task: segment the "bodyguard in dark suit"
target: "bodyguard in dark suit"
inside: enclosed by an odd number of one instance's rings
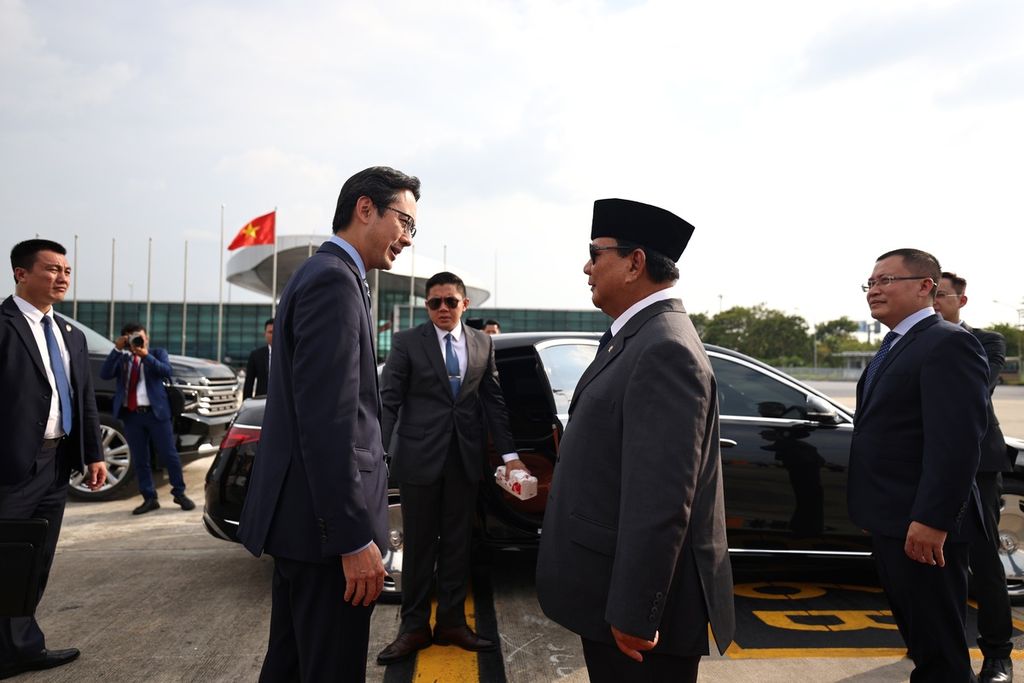
[[[471,530],[478,483],[485,474],[487,431],[509,469],[526,469],[516,454],[496,368],[491,336],[460,323],[469,302],[463,281],[451,272],[440,272],[425,282],[425,303],[430,322],[396,334],[382,375],[383,443],[391,456],[391,475],[399,484],[404,528],[403,595],[399,636],[378,655],[380,665],[404,660],[431,643],[454,644],[472,651],[492,650],[497,644],[472,632],[466,622],[464,607],[469,579]],[[430,628],[431,594],[435,564],[437,569],[437,618],[433,635]]]
[[[910,681],[956,681],[960,683],[974,680],[965,633],[969,543],[985,533],[974,479],[987,420],[988,368],[980,343],[962,327],[944,321],[933,309],[935,291],[940,278],[940,267],[933,255],[914,249],[900,249],[880,255],[864,288],[872,316],[891,329],[858,383],[856,411],[849,466],[848,505],[851,519],[872,535],[876,565],[896,621],[915,666]]]
[[[267,391],[274,322],[273,317],[266,320],[264,333],[266,345],[253,350],[250,354],[247,362],[243,393],[244,398],[259,396],[266,396]]]
[[[275,561],[269,646],[260,681],[364,681],[372,606],[383,588],[384,572],[381,551],[387,546],[387,476],[380,430],[380,404],[366,274],[371,268],[389,269],[403,248],[412,244],[420,181],[387,167],[372,167],[354,175],[342,187],[334,220],[335,234],[292,275],[282,295],[275,323],[270,383],[260,442],[240,522],[239,537],[252,554],[270,553]]]
[[[1002,473],[1013,469],[991,400],[991,396],[1005,363],[1006,343],[1001,334],[972,328],[960,320],[960,310],[967,302],[966,290],[967,280],[954,273],[943,271],[935,300],[935,310],[948,322],[959,325],[974,335],[982,345],[988,361],[988,426],[981,444],[981,455],[976,480],[984,513],[987,533],[970,544],[969,560],[974,592],[978,605],[978,644],[985,658],[978,678],[981,683],[1006,683],[1012,680],[1012,618],[1004,568],[1000,558],[998,528],[1001,505]]]
[[[36,603],[42,598],[54,555],[62,521],[70,471],[84,472],[86,484],[94,490],[102,486],[107,476],[100,440],[100,430],[91,377],[87,344],[83,334],[53,313],[52,305],[64,299],[70,280],[70,270],[61,244],[37,238],[16,244],[10,253],[16,292],[0,305],[0,407],[0,432],[5,440],[0,452],[0,519],[42,518],[48,522],[43,571]],[[34,617],[0,618],[0,679],[22,672],[46,669],[66,664],[80,655],[78,649],[48,650],[40,627]]]
[[[173,416],[163,381],[171,378],[172,370],[166,350],[158,347],[150,348],[148,334],[140,323],[128,323],[121,328],[121,333],[101,367],[100,375],[104,380],[117,379],[112,407],[113,414],[118,416],[124,426],[132,463],[143,502],[132,511],[133,516],[143,514],[160,508],[152,476],[150,443],[154,444],[167,470],[174,503],[186,511],[194,509],[196,504],[186,495],[181,460],[177,451],[173,429]]]
[[[585,264],[594,305],[615,319],[574,392],[545,513],[537,571],[537,594],[545,615],[581,636],[588,672],[592,681],[696,681],[700,657],[708,652],[708,623],[722,652],[731,644],[734,628],[731,568],[727,554],[716,382],[704,348],[682,304],[668,289],[678,280],[677,262],[694,230],[686,221],[658,207],[620,199],[595,201],[589,260]]]

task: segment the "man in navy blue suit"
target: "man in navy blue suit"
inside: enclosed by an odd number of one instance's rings
[[[988,367],[982,347],[970,332],[937,316],[932,306],[942,270],[934,256],[915,249],[900,249],[880,255],[864,288],[872,316],[891,329],[859,381],[848,480],[848,505],[851,519],[872,535],[876,565],[894,617],[915,666],[910,681],[954,681],[961,683],[974,680],[965,632],[969,542],[985,533],[982,513],[974,480],[980,457],[980,443],[987,427]]]
[[[53,304],[65,299],[71,272],[63,245],[39,238],[17,243],[10,253],[16,292],[0,304],[0,408],[0,429],[5,445],[0,450],[0,519],[45,519],[48,523],[41,578],[35,603],[42,599],[61,527],[71,470],[85,473],[84,483],[93,490],[101,488],[107,476],[100,439],[100,427],[92,384],[87,343],[84,334],[53,313]],[[28,671],[47,669],[67,664],[79,656],[79,649],[47,649],[44,634],[34,617],[0,617],[0,679]]]
[[[387,167],[371,167],[351,177],[341,189],[334,220],[334,235],[292,275],[282,294],[275,321],[267,403],[261,437],[240,522],[239,536],[246,548],[257,556],[265,552],[274,557],[270,637],[260,681],[364,681],[372,607],[383,588],[385,572],[382,557],[387,535],[387,473],[380,429],[381,409],[374,346],[376,326],[371,319],[366,273],[375,268],[388,269],[414,236],[420,180]]]
[[[163,381],[171,378],[172,370],[166,350],[156,347],[150,348],[147,332],[140,323],[128,323],[122,329],[113,349],[105,360],[100,372],[102,379],[117,379],[112,409],[124,425],[132,463],[143,502],[132,511],[133,516],[143,514],[160,508],[152,476],[150,449],[150,441],[154,444],[166,467],[172,488],[173,501],[186,511],[194,509],[195,503],[186,496],[181,462],[176,447],[173,429],[173,417]]]

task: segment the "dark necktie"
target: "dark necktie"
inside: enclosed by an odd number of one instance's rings
[[[43,315],[42,322],[52,372],[54,376],[59,397],[62,429],[65,435],[69,435],[72,428],[72,404],[70,386],[59,347],[52,329],[50,317]]]
[[[445,334],[445,365],[453,397],[457,397],[461,386],[461,381],[459,361],[452,344],[452,333]]]
[[[129,365],[131,365],[129,375],[126,401],[128,410],[133,412],[137,410],[138,404],[137,388],[140,377],[140,366],[139,357],[133,355]]]
[[[605,348],[612,338],[612,333],[610,329],[606,330],[600,339],[598,349],[598,354]]]
[[[862,394],[866,395],[874,380],[878,370],[884,361],[893,343],[900,335],[890,330],[885,336],[878,350],[866,369],[866,376]]]

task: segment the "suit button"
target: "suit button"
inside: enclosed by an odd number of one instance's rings
[[[657,592],[656,594],[656,598],[659,600],[664,597],[663,593],[661,592]]]
[[[322,543],[326,543],[328,539],[329,538],[325,535],[321,535],[321,539]]]

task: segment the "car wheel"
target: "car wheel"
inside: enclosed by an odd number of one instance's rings
[[[398,489],[388,489],[388,511],[389,527],[386,551],[383,558],[386,573],[383,591],[380,599],[384,602],[397,603],[401,601],[402,589],[402,564],[404,552],[404,532],[399,493]]]
[[[130,452],[121,423],[110,416],[100,414],[101,430],[101,444],[107,468],[107,481],[98,491],[91,491],[84,483],[84,477],[81,473],[73,472],[69,482],[69,493],[76,498],[86,500],[106,500],[127,495],[130,488],[129,484],[134,474],[130,458]]]
[[[1016,601],[1024,600],[1024,481],[1004,477],[999,527],[1000,556],[1006,573],[1009,596]]]

